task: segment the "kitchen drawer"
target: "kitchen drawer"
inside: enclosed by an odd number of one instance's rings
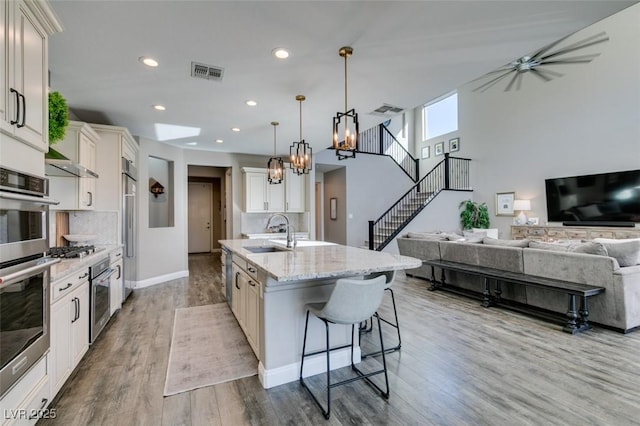
[[[112,264],[123,258],[123,248],[119,248],[110,252],[110,264]]]
[[[51,288],[51,303],[55,302],[62,297],[70,293],[82,283],[88,280],[89,275],[88,268],[84,267],[86,268],[80,269],[69,275],[52,283]]]
[[[28,397],[34,397],[34,393],[40,393],[40,387],[44,382],[46,389],[46,394],[49,395],[49,390],[47,370],[47,357],[45,356],[30,369],[0,401],[0,405],[2,409],[0,420],[2,425],[14,424],[13,422],[19,419],[17,415],[12,419],[7,418],[10,410],[25,409],[25,406],[32,402]]]
[[[46,408],[50,403],[51,399],[49,381],[49,377],[45,376],[30,395],[26,399],[26,404],[21,408],[25,411],[20,412],[20,416],[13,422],[9,422],[8,425],[16,426],[29,425],[34,425],[40,419],[53,419],[56,415],[56,410]]]

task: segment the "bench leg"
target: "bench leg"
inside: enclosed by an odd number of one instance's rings
[[[581,301],[581,305],[579,313],[580,317],[579,318],[579,327],[580,331],[587,330],[592,328],[588,321],[589,312],[588,307],[588,300],[587,296],[584,296]]]
[[[576,305],[576,296],[569,293],[569,303],[568,310],[566,315],[568,319],[567,324],[563,327],[563,331],[572,334],[577,334],[580,330],[577,325],[577,321],[578,315]]]
[[[429,291],[433,291],[437,290],[440,286],[440,285],[436,280],[435,274],[435,270],[434,266],[431,266],[431,278],[430,280],[431,284],[429,288],[428,289]],[[444,281],[444,269],[442,273],[443,275],[443,283]]]
[[[490,295],[490,283],[489,278],[485,277],[484,279],[484,283],[483,298],[482,306],[486,308],[490,307],[492,305]]]
[[[499,280],[497,280],[496,283],[495,298],[495,302],[498,303],[500,302],[501,298],[502,291],[501,284],[502,282]]]

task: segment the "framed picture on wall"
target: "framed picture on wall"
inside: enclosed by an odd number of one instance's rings
[[[459,138],[449,139],[449,152],[454,152],[459,151],[460,147],[459,145],[460,141]]]
[[[514,216],[514,208],[515,192],[506,192],[502,193],[496,193],[496,216]]]
[[[434,145],[434,155],[436,156],[443,155],[444,153],[444,142],[440,142]]]
[[[330,198],[330,219],[333,220],[337,220],[337,198]]]
[[[422,153],[421,157],[422,159],[426,159],[430,158],[430,146],[426,146],[422,148]]]

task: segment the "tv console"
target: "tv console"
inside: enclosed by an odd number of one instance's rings
[[[527,225],[515,225],[511,227],[511,239],[528,239],[542,241],[573,240],[590,240],[596,238],[629,239],[627,238],[640,238],[640,228],[624,228],[576,226],[549,226]]]
[[[603,227],[626,227],[635,228],[635,222],[615,221],[566,221],[562,222],[563,226],[580,226]]]

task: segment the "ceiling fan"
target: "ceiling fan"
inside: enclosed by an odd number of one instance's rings
[[[531,55],[524,56],[494,71],[488,73],[476,80],[492,77],[494,77],[473,90],[475,92],[483,92],[510,76],[509,82],[504,91],[509,91],[515,86],[516,90],[520,89],[524,74],[532,74],[546,82],[551,80],[555,77],[561,77],[563,74],[553,70],[545,68],[545,66],[554,65],[588,63],[600,55],[600,53],[595,53],[577,56],[564,57],[564,55],[601,43],[608,41],[609,38],[605,31],[576,42],[564,47],[554,49],[570,36],[563,38],[542,48]]]

